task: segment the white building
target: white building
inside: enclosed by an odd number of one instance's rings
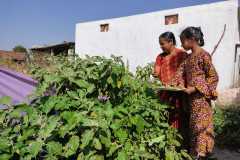
[[[224,26],[226,23],[226,32],[218,48],[213,57],[213,61],[220,76],[219,89],[226,89],[231,87],[239,81],[240,77],[239,73],[240,61],[239,32],[238,0],[230,0],[220,2],[181,8],[166,10],[155,12],[125,17],[90,22],[80,23],[76,25],[75,50],[78,55],[94,55],[109,56],[112,54],[122,56],[129,60],[130,68],[134,72],[137,65],[143,66],[150,62],[154,62],[157,55],[161,50],[158,41],[159,34],[168,31],[172,31],[176,36],[179,48],[181,45],[178,37],[183,29],[188,26],[200,26],[204,34],[205,44],[204,48],[211,53],[223,33]]]

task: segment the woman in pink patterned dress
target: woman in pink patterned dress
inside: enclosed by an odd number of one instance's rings
[[[192,52],[180,67],[175,79],[175,85],[182,85],[176,83],[180,79],[184,79],[187,88],[184,91],[189,95],[190,111],[190,122],[191,140],[190,144],[191,148],[190,153],[199,160],[206,159],[208,155],[212,152],[214,145],[213,117],[213,112],[211,106],[211,100],[215,100],[217,97],[216,89],[218,81],[218,75],[212,63],[211,57],[208,52],[201,48],[204,44],[203,34],[200,28],[194,27],[188,27],[182,32],[180,36],[182,45],[185,50],[191,50]]]

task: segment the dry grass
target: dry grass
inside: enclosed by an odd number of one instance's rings
[[[19,62],[8,59],[1,59],[0,62],[0,67],[2,67],[10,69],[27,75],[31,75],[31,69],[33,65],[36,66],[38,66],[42,68],[51,68],[51,64],[49,63],[48,58],[51,56],[47,55],[41,55],[37,54],[32,57],[31,58],[29,62],[25,61],[23,62]]]
[[[27,63],[25,62],[20,62],[22,63],[16,62],[8,59],[4,60],[5,59],[1,60],[0,65],[0,67],[2,67],[10,69],[15,71],[20,72],[24,74],[28,74],[27,75],[29,74],[29,69],[30,69]]]

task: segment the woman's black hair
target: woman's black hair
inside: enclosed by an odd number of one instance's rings
[[[159,36],[159,41],[160,39],[160,38],[164,38],[165,39],[169,42],[172,42],[175,46],[176,44],[176,40],[174,34],[171,32],[165,32],[163,33]]]
[[[184,29],[180,35],[180,38],[193,39],[197,41],[199,45],[200,46],[204,46],[204,38],[203,38],[204,36],[202,32],[200,27],[186,27],[188,28]]]

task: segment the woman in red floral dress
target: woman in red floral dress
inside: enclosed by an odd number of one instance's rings
[[[177,70],[180,65],[185,59],[187,57],[187,53],[180,49],[176,48],[176,41],[173,33],[171,32],[166,32],[162,34],[161,34],[159,38],[159,42],[163,52],[157,56],[156,61],[154,67],[154,75],[159,78],[163,85],[168,86],[172,80],[172,79],[176,73]],[[188,121],[184,119],[186,119],[186,115],[184,115],[183,108],[183,104],[182,93],[178,93],[163,91],[159,92],[160,100],[161,101],[174,107],[174,108],[170,110],[169,115],[169,122],[171,126],[177,129],[183,134],[183,123],[187,124],[185,123]],[[182,121],[185,120],[185,122]]]

